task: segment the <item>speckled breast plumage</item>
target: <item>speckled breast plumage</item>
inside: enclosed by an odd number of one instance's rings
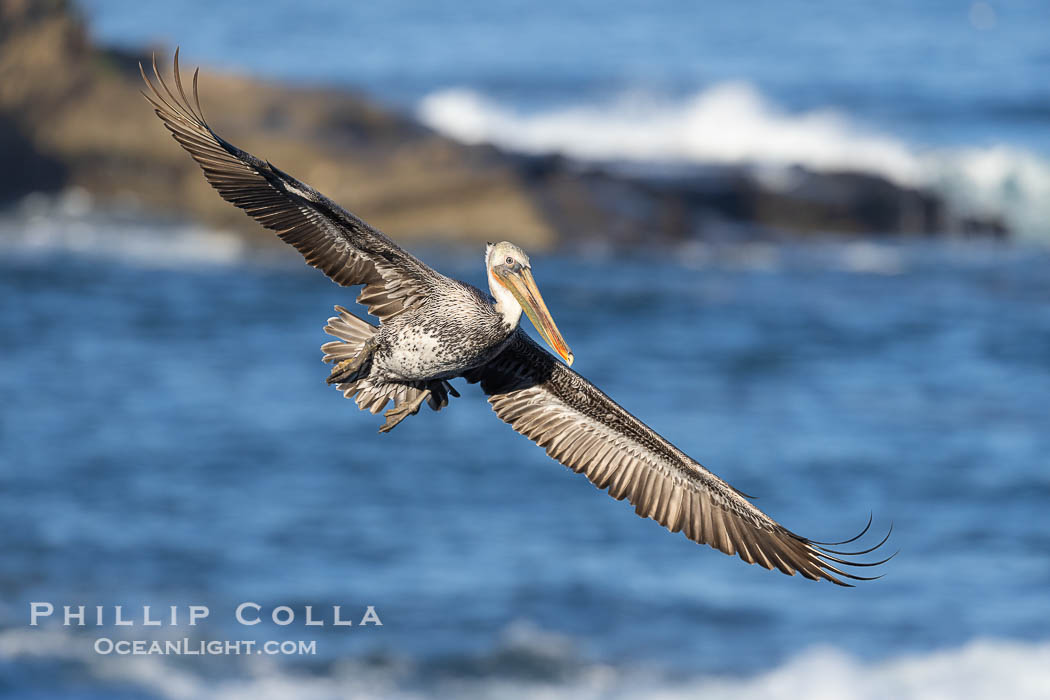
[[[493,307],[491,297],[473,286],[457,281],[453,284],[435,285],[423,304],[419,308],[410,309],[382,324],[376,337],[376,346],[372,363],[372,378],[390,381],[415,381],[454,377],[485,363],[497,355],[506,345],[514,330]]]

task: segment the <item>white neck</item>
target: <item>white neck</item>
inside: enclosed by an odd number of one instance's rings
[[[500,314],[512,330],[519,325],[522,309],[517,300],[506,287],[496,280],[490,269],[488,272],[488,279],[491,294],[496,301],[494,305],[495,310]]]

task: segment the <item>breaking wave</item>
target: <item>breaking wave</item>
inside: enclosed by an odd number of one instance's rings
[[[219,667],[179,658],[96,656],[90,638],[61,631],[10,629],[0,633],[0,666],[25,667],[24,687],[9,672],[10,690],[40,688],[34,669],[60,666],[66,679],[76,678],[85,696],[111,688],[133,689],[155,698],[306,698],[552,698],[647,698],[667,700],[698,697],[732,700],[760,697],[772,700],[800,698],[845,700],[970,698],[1007,697],[1017,700],[1043,698],[1050,683],[1050,642],[1028,643],[1000,640],[978,640],[961,647],[870,662],[830,647],[811,648],[777,667],[748,676],[692,675],[646,667],[625,667],[581,660],[571,640],[526,626],[511,632],[499,647],[475,658],[456,659],[452,671],[441,663],[403,658],[347,658],[326,665],[325,671],[297,669],[259,657],[224,658]]]
[[[818,171],[856,171],[877,174],[903,186],[936,188],[961,213],[1001,216],[1019,233],[1050,237],[1050,162],[1028,151],[1007,145],[980,147],[920,148],[891,135],[865,128],[832,108],[792,114],[780,108],[747,82],[731,82],[715,85],[681,101],[660,100],[643,94],[627,94],[610,104],[567,106],[534,113],[517,111],[470,89],[447,89],[430,94],[418,104],[417,113],[424,124],[467,143],[489,142],[528,153],[558,152],[582,160],[744,164],[775,169],[798,165]]]
[[[260,256],[240,235],[189,224],[157,221],[144,218],[137,212],[96,211],[91,195],[80,188],[71,188],[56,196],[37,194],[28,195],[14,211],[0,218],[0,252],[24,255],[62,253],[116,260],[146,268],[181,268],[202,265],[229,265]]]

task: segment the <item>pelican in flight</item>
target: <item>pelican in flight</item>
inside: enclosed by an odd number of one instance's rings
[[[870,549],[846,552],[828,547],[854,542],[868,531],[872,520],[857,537],[837,543],[817,542],[792,533],[754,506],[747,497],[675,447],[571,368],[574,358],[538,290],[528,255],[513,242],[488,243],[485,254],[489,293],[438,273],[374,228],[292,176],[229,143],[211,129],[203,116],[194,72],[191,102],[183,84],[175,51],[173,88],[161,76],[153,60],[153,79],[141,70],[150,94],[143,93],[174,138],[201,167],[208,182],[228,201],[297,249],[308,262],[341,286],[364,285],[356,300],[380,321],[378,327],[339,306],[324,331],[338,340],[323,344],[324,360],[334,364],[327,382],[374,415],[393,403],[380,430],[387,433],[426,404],[436,412],[458,394],[448,381],[459,376],[479,384],[499,418],[546,450],[547,454],[619,500],[627,498],[639,516],[651,518],[671,531],[770,570],[848,586],[847,580],[872,580],[842,567],[875,566],[885,561],[862,563],[852,558],[878,549],[889,536]],[[557,357],[530,339],[519,323],[524,313]]]

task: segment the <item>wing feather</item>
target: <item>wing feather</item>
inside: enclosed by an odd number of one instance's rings
[[[386,236],[310,187],[274,166],[232,145],[213,131],[204,118],[197,89],[198,71],[194,72],[192,102],[184,88],[176,49],[174,61],[174,89],[162,78],[154,59],[152,80],[140,64],[141,72],[150,94],[143,93],[174,138],[194,159],[202,169],[207,180],[225,200],[236,206],[298,250],[309,263],[343,286],[365,285],[357,300],[382,322],[422,302],[441,275],[401,248]]]
[[[466,374],[467,381],[480,383],[498,416],[546,450],[549,455],[618,499],[627,498],[640,516],[652,518],[672,531],[682,531],[688,538],[768,569],[777,569],[786,574],[850,585],[845,579],[871,580],[834,566],[873,566],[885,562],[856,562],[833,556],[835,552],[789,531],[750,503],[745,496],[655,433],[577,373],[568,368],[519,330],[507,349],[489,363]]]

